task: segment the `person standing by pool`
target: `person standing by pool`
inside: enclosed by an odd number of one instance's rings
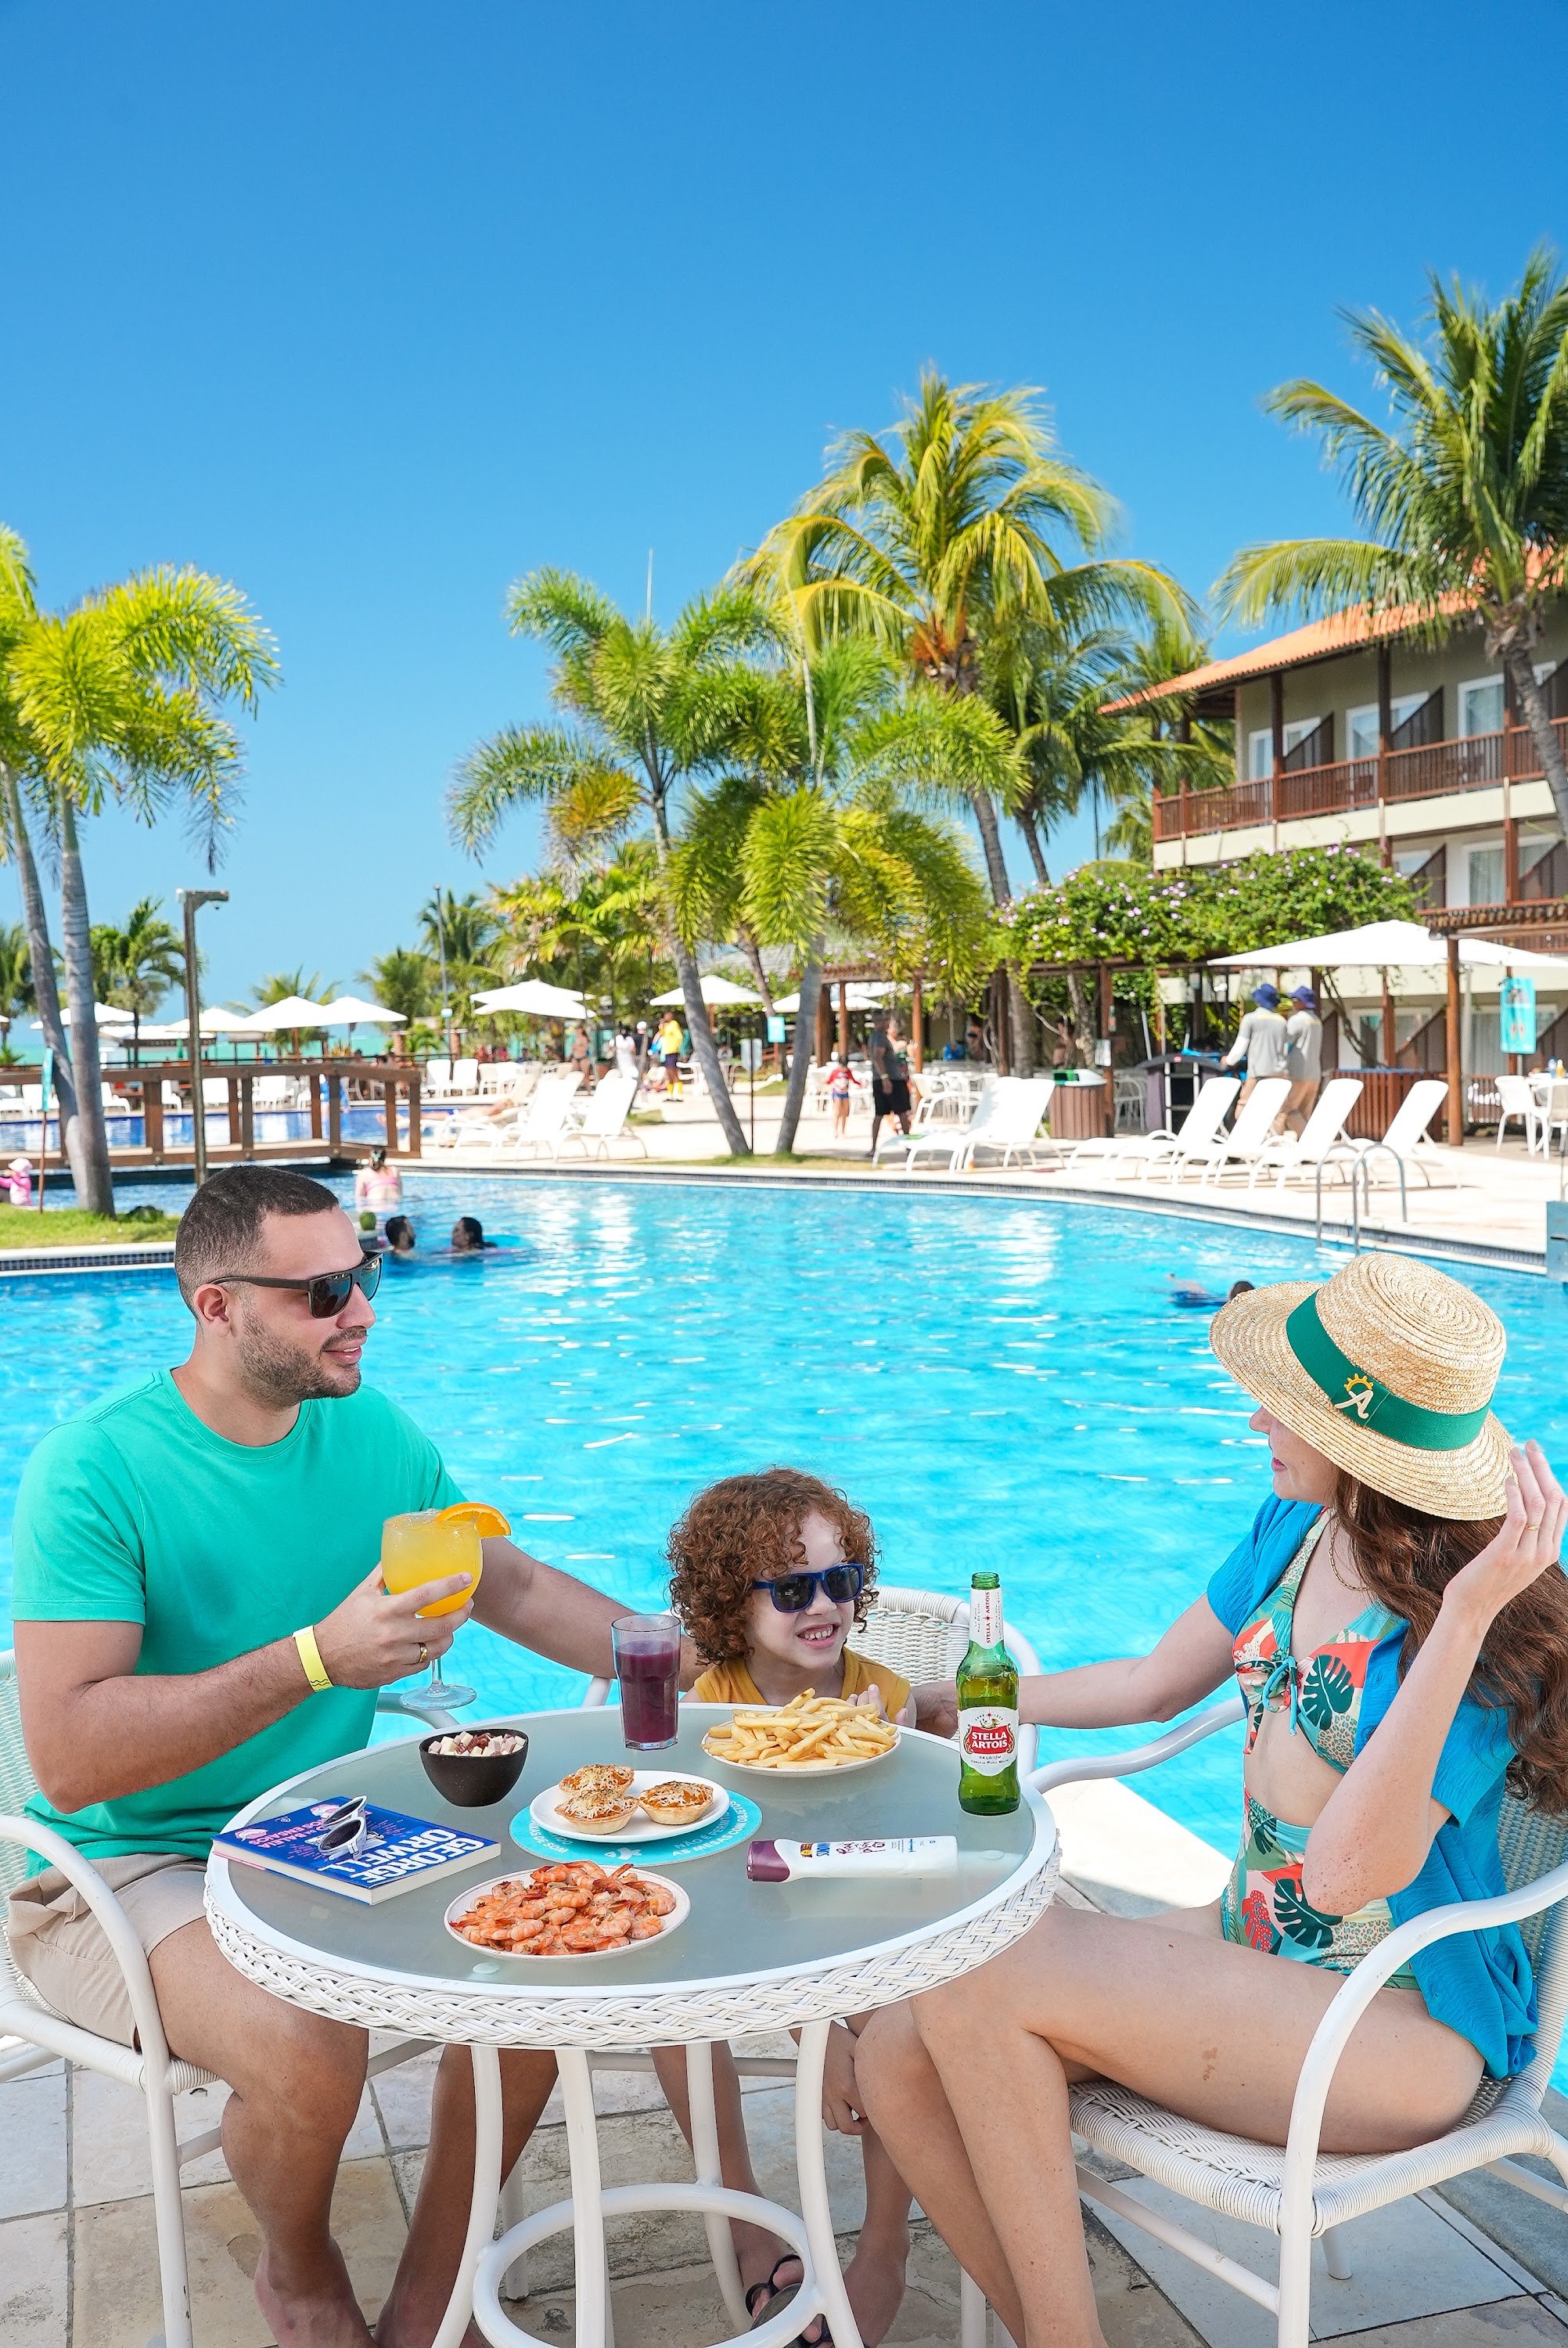
[[[1238,1113],[1260,1080],[1286,1073],[1288,1048],[1286,1021],[1279,1010],[1279,991],[1271,983],[1265,983],[1255,989],[1252,999],[1255,1008],[1242,1017],[1235,1044],[1221,1063],[1227,1068],[1245,1061],[1246,1073],[1235,1104]]]
[[[666,1015],[658,1033],[657,1043],[665,1071],[665,1089],[669,1098],[683,1097],[680,1072],[682,1035],[681,1025],[671,1009]]]
[[[398,1169],[388,1165],[385,1147],[378,1145],[372,1149],[368,1162],[357,1168],[354,1179],[354,1202],[356,1209],[370,1212],[377,1218],[395,1212],[403,1205],[402,1183]]]
[[[570,1040],[569,1065],[581,1079],[584,1089],[591,1091],[594,1082],[594,1066],[590,1038],[586,1025],[579,1023],[574,1030]]]
[[[1296,988],[1290,999],[1295,1007],[1286,1021],[1287,1051],[1286,1072],[1293,1083],[1284,1111],[1284,1123],[1296,1133],[1303,1131],[1317,1100],[1321,1079],[1322,1021],[1318,1014],[1317,996],[1309,984]]]
[[[833,1112],[833,1138],[836,1140],[846,1135],[851,1104],[852,1089],[861,1089],[860,1080],[852,1071],[844,1052],[835,1050],[825,1074],[825,1092]]]
[[[1398,1925],[1502,1891],[1498,1818],[1506,1788],[1554,1815],[1568,1810],[1568,1590],[1560,1567],[1568,1502],[1538,1444],[1515,1447],[1489,1408],[1507,1343],[1501,1323],[1481,1301],[1432,1267],[1391,1254],[1363,1254],[1320,1284],[1285,1282],[1236,1296],[1211,1324],[1220,1364],[1258,1402],[1249,1425],[1268,1442],[1274,1490],[1245,1537],[1151,1653],[1024,1680],[1020,1717],[1063,1729],[1173,1719],[1235,1675],[1248,1713],[1239,1847],[1227,1890],[1215,1904],[1136,1920],[1058,1906],[980,1972],[875,2017],[856,2047],[856,2070],[874,2123],[921,2204],[1015,2339],[1102,2348],[1073,2177],[1070,2088],[1101,2076],[1203,2126],[1283,2147],[1304,2056],[1347,1974]],[[1371,1998],[1329,2087],[1320,2141],[1325,2153],[1401,2153],[1451,2130],[1487,2079],[1516,2078],[1532,2060],[1538,2013],[1531,1960],[1515,1924],[1419,1947]]]
[[[907,1057],[902,1049],[896,1018],[878,1013],[875,1018],[871,1035],[873,1119],[871,1157],[875,1159],[877,1138],[884,1117],[896,1117],[903,1132],[909,1133],[911,1119],[911,1104]]]
[[[421,1619],[419,1607],[465,1589],[460,1574],[395,1596],[381,1586],[382,1520],[462,1498],[434,1446],[389,1399],[361,1383],[380,1268],[330,1189],[289,1171],[236,1167],[214,1174],[186,1208],[176,1241],[176,1278],[196,1329],[187,1361],[145,1376],[46,1435],[28,1460],[15,1508],[15,1673],[26,1746],[38,1787],[27,1813],[73,1843],[109,1882],[147,1952],[171,2053],[228,2081],[223,2149],[262,2235],[254,2283],[271,2339],[371,2348],[328,2219],[333,2179],[365,2079],[365,2034],[292,2007],[247,1981],[220,1955],[202,1910],[203,1869],[212,1836],[238,1809],[288,1776],[357,1749],[369,1739],[377,1690],[443,1654],[471,1612],[505,1637],[581,1672],[611,1673],[610,1626],[621,1606],[497,1538],[486,1540],[480,1592],[447,1616]],[[436,2079],[430,2152],[395,2281],[378,2324],[380,2348],[425,2348],[451,2292],[466,2221],[473,2171],[473,2093],[466,2056],[451,2051]],[[130,2044],[131,2013],[118,1966],[91,1912],[57,1870],[44,1869],[12,1896],[6,1925],[17,1966],[61,2015]],[[549,2095],[554,2065],[546,2053],[502,2054],[508,2167]]]
[[[640,1082],[641,1073],[637,1045],[630,1030],[623,1025],[617,1031],[614,1046],[615,1069],[616,1073]]]

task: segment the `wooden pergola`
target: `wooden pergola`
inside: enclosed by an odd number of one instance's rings
[[[1536,952],[1568,954],[1568,897],[1490,905],[1430,909],[1422,916],[1429,930],[1447,942],[1446,1047],[1447,1076],[1446,1131],[1450,1146],[1460,1146],[1463,1132],[1463,1088],[1460,1051],[1462,1006],[1459,950],[1461,936],[1479,937],[1503,946],[1515,945]]]

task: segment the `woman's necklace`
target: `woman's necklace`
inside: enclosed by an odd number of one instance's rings
[[[1348,1580],[1341,1571],[1336,1556],[1336,1550],[1341,1529],[1337,1518],[1330,1518],[1327,1539],[1327,1558],[1330,1570],[1341,1588],[1350,1594],[1364,1597],[1368,1594],[1360,1579]]]

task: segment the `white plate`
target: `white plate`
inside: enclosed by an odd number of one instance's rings
[[[723,1786],[694,1773],[667,1768],[662,1770],[638,1770],[633,1773],[632,1792],[637,1793],[676,1778],[708,1787],[712,1797],[709,1807],[682,1825],[661,1825],[638,1810],[627,1825],[600,1835],[558,1808],[559,1783],[544,1788],[530,1803],[528,1815],[535,1824],[547,1831],[588,1845],[601,1841],[608,1844],[653,1844],[712,1826],[730,1808],[730,1796]]]
[[[713,1751],[707,1741],[711,1731],[702,1739],[703,1750],[718,1764],[740,1774],[775,1783],[787,1782],[815,1776],[837,1776],[880,1765],[897,1750],[897,1736],[886,1752],[836,1762],[815,1761],[775,1766],[730,1760]]]
[[[482,1897],[503,1883],[529,1882],[538,1869],[528,1869],[491,1879],[477,1887],[471,1887],[450,1904],[444,1915],[445,1929],[466,1949],[477,1955],[515,1958],[519,1962],[550,1962],[527,1957],[526,1952],[480,1947],[456,1930],[456,1920],[467,1913]],[[691,1896],[674,1880],[639,1868],[638,1875],[673,1896],[675,1906],[663,1919],[661,1938],[680,1928],[691,1912]],[[570,1952],[575,1962],[622,1953],[623,1948],[652,1947],[651,1941],[628,1941],[619,1947],[597,1951]],[[572,1862],[540,1862],[541,1866]]]

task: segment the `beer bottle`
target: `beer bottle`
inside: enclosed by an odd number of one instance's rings
[[[1020,1798],[1018,1770],[1019,1670],[1003,1641],[1002,1601],[999,1578],[996,1573],[978,1572],[971,1577],[970,1642],[957,1673],[957,1697],[961,1768],[959,1799],[962,1809],[979,1815],[999,1815],[1017,1810]]]

